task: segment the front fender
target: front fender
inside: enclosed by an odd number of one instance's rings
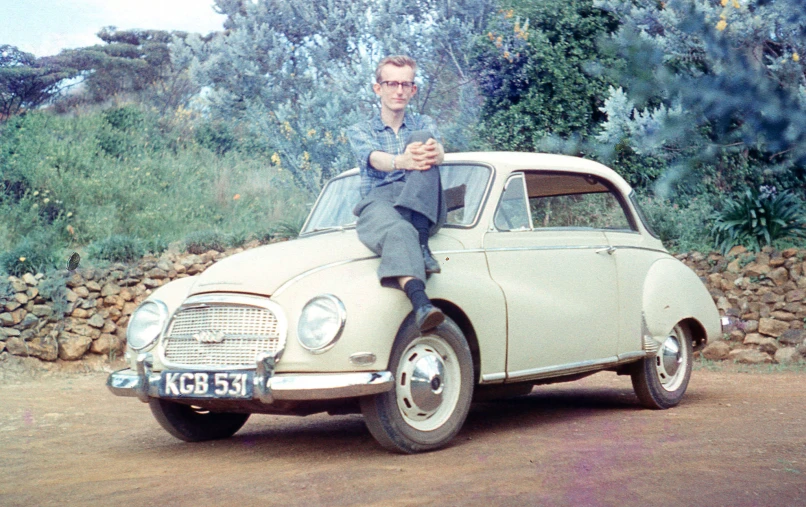
[[[643,313],[645,329],[643,334],[660,339],[665,338],[676,324],[687,319],[692,319],[699,323],[705,335],[699,337],[704,342],[716,339],[722,334],[718,310],[705,286],[692,270],[676,259],[665,258],[657,260],[650,268],[645,279],[643,290]]]

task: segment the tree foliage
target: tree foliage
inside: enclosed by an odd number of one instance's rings
[[[388,54],[406,53],[418,60],[420,91],[411,107],[436,116],[449,142],[462,148],[469,140],[465,128],[475,116],[478,100],[469,72],[469,49],[473,33],[485,25],[493,0],[463,0],[448,2],[433,0],[402,1],[354,0],[313,0],[309,2],[216,0],[217,9],[227,16],[225,33],[215,38],[207,48],[195,46],[196,56],[193,72],[195,83],[208,89],[209,108],[214,117],[238,120],[249,127],[275,166],[289,171],[301,187],[313,192],[329,177],[355,164],[342,133],[345,127],[369,115],[378,104],[371,90],[375,63]]]
[[[23,111],[33,109],[49,101],[61,91],[61,82],[76,75],[76,70],[65,65],[53,58],[37,58],[32,54],[21,51],[14,46],[6,45],[0,45],[0,121]]]
[[[83,79],[83,92],[79,99],[91,103],[103,103],[114,97],[129,94],[137,95],[143,102],[156,106],[162,113],[176,109],[180,105],[185,105],[199,90],[190,80],[188,70],[191,58],[184,41],[190,36],[184,32],[171,32],[159,30],[118,30],[114,27],[105,27],[97,35],[104,43],[93,46],[64,51],[54,58],[68,66],[79,70]],[[193,36],[202,41],[198,36]]]
[[[603,116],[599,109],[610,85],[616,81],[602,70],[616,65],[615,58],[598,50],[597,41],[617,26],[611,15],[593,7],[592,0],[546,0],[539,2],[523,0],[509,0],[494,18],[476,46],[473,68],[478,77],[484,100],[481,131],[484,145],[491,148],[533,151],[545,136],[588,138],[594,133]]]
[[[677,190],[689,193],[734,191],[747,182],[756,187],[763,184],[791,187],[802,181],[806,164],[806,69],[803,58],[806,51],[806,14],[799,0],[669,0],[663,3],[652,0],[596,0],[597,4],[613,13],[622,24],[612,39],[612,48],[627,61],[626,69],[618,75],[620,87],[612,88],[604,108],[608,118],[598,139],[610,147],[659,158],[672,168],[659,181],[659,190]]]

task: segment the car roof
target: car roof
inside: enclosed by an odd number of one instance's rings
[[[622,192],[626,195],[630,193],[631,187],[620,175],[613,170],[597,162],[579,157],[564,155],[522,152],[461,152],[457,153],[446,153],[445,162],[457,163],[462,162],[488,164],[496,168],[498,176],[506,176],[513,171],[534,169],[564,172],[568,171],[577,172],[582,171],[592,175],[601,177],[611,182]],[[355,168],[343,172],[338,177],[359,174],[359,169]]]

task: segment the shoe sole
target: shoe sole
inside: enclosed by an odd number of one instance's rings
[[[432,330],[437,327],[444,322],[444,313],[438,310],[436,310],[428,314],[420,326],[421,333],[424,333],[428,331]]]

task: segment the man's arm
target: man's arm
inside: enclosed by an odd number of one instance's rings
[[[412,143],[407,146],[405,152],[399,155],[394,155],[378,150],[371,152],[369,158],[369,164],[378,171],[389,172],[393,170],[429,170],[432,166],[441,164],[444,158],[444,149],[440,143],[432,138],[425,143]]]

